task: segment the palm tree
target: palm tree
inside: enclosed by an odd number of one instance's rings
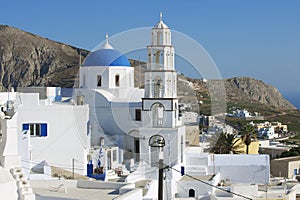
[[[214,137],[216,142],[215,143],[214,147],[210,150],[211,153],[220,154],[228,154],[232,152],[232,153],[237,154],[242,153],[238,150],[240,147],[240,145],[237,145],[237,144],[239,140],[235,134],[223,133],[218,134]]]
[[[251,135],[248,133],[243,136],[243,141],[246,146],[246,154],[249,154],[249,147],[251,143]]]
[[[247,125],[242,129],[241,134],[242,132],[242,140],[243,142],[246,146],[246,154],[249,154],[249,147],[252,141],[252,137],[255,137],[255,130],[254,126]]]

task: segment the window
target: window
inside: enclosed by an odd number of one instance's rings
[[[181,157],[180,155],[181,159],[181,163],[183,163],[183,146],[184,144],[183,137],[181,134]]]
[[[159,103],[154,103],[156,104],[153,104],[151,109],[152,111],[152,119],[153,127],[159,127],[163,126],[164,110],[164,109],[163,105]]]
[[[90,122],[89,120],[87,123],[87,135],[91,134],[90,133],[90,127],[91,129],[90,125],[91,127]]]
[[[159,69],[159,64],[161,64],[162,59],[161,55],[160,57],[161,51],[159,50],[156,51],[155,60],[156,68]]]
[[[85,87],[86,85],[86,77],[84,73],[83,76],[83,82],[82,86]]]
[[[31,124],[29,125],[30,135],[33,136],[40,136],[40,131],[41,133],[40,128],[40,124]]]
[[[162,97],[162,81],[160,77],[158,76],[156,76],[153,85],[154,83],[154,97]]]
[[[104,146],[104,137],[100,137],[100,146]]]
[[[29,124],[23,124],[23,130],[30,130],[30,135],[32,136],[43,137],[47,136],[47,124],[45,123],[33,123]]]
[[[117,151],[115,150],[113,150],[113,160],[114,162],[117,161]]]
[[[135,112],[135,121],[141,121],[141,109],[136,109]]]
[[[178,115],[177,112],[178,112],[177,103],[175,103],[175,117],[174,115],[175,119],[176,119]]]
[[[99,75],[97,77],[97,86],[100,87],[102,86],[102,77],[103,76]]]
[[[1,123],[0,124],[0,141],[1,143],[3,133]]]
[[[120,86],[120,75],[115,75],[115,86]]]

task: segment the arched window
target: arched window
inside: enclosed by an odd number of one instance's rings
[[[97,75],[97,86],[100,87],[102,86],[102,76],[101,75]]]
[[[115,76],[115,86],[118,86],[116,87],[120,86],[120,75],[118,74],[116,75]]]
[[[158,103],[154,103],[156,104],[153,104],[151,108],[152,112],[152,121],[153,127],[162,127],[163,125],[164,112],[164,108],[162,104]]]
[[[164,37],[163,32],[159,32],[159,37],[160,35],[159,40],[159,44],[157,45],[163,45],[163,41]]]
[[[161,44],[160,43],[160,32],[158,32],[156,33],[157,37],[157,45]]]
[[[172,85],[172,79],[171,75],[168,76],[167,85],[167,91],[168,95],[167,93],[168,97],[173,96],[172,91],[173,90]]]
[[[195,197],[195,190],[193,189],[189,189],[189,197]]]
[[[161,52],[160,50],[157,50],[155,56],[156,56],[155,59],[155,63],[156,69],[159,69],[161,62],[161,54],[160,56]]]
[[[156,76],[154,82],[154,97],[162,97],[162,81],[160,77],[158,76]]]
[[[82,86],[85,87],[86,85],[86,77],[84,73],[83,76],[83,82]]]

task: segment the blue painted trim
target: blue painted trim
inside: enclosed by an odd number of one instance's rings
[[[41,137],[43,137],[47,136],[47,124],[46,123],[42,123],[41,126]]]
[[[29,130],[29,124],[23,124],[23,130]]]

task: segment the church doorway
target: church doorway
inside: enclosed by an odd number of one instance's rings
[[[128,133],[129,136],[131,136],[127,139],[129,139],[128,145],[132,148],[130,148],[133,154],[132,153],[132,158],[136,161],[134,162],[139,162],[140,160],[140,143],[141,135],[140,135],[138,130],[133,130]]]
[[[135,158],[136,162],[140,162],[139,161],[140,155],[139,157],[140,153],[140,142],[139,138],[134,138],[134,148]]]

